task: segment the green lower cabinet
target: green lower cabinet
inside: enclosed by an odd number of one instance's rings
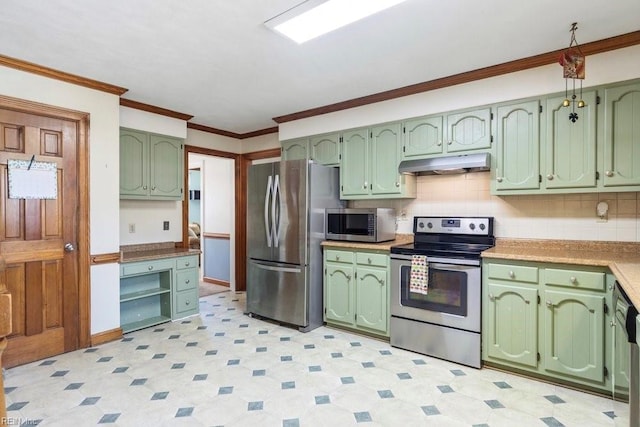
[[[483,360],[489,364],[601,392],[610,392],[619,375],[624,376],[624,372],[617,372],[616,364],[623,363],[617,353],[624,350],[624,344],[614,349],[614,315],[611,301],[614,278],[606,268],[563,264],[553,264],[507,260],[485,260],[483,264],[483,311],[482,344]]]
[[[543,369],[561,376],[573,377],[604,384],[604,346],[605,342],[604,331],[604,295],[593,295],[551,290],[544,290],[544,346]]]
[[[488,300],[485,306],[485,317],[487,321],[486,327],[483,331],[485,335],[487,356],[493,359],[501,360],[532,367],[537,367],[538,341],[538,310],[537,306],[538,290],[532,287],[527,287],[510,284],[506,285],[496,284],[491,282],[487,284],[488,290]]]
[[[324,321],[330,325],[339,326],[387,337],[389,328],[389,253],[381,253],[331,249],[325,248],[324,255]]]

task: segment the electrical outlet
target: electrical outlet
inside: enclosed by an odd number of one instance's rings
[[[135,233],[136,231],[135,227],[135,223],[131,223],[128,225],[129,233]]]
[[[169,230],[169,221],[164,221],[163,224],[163,230]]]

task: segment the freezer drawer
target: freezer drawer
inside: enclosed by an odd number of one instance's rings
[[[278,321],[305,328],[309,324],[308,305],[308,293],[306,277],[306,270],[304,266],[286,265],[262,261],[250,260],[248,268],[247,287],[247,312]]]

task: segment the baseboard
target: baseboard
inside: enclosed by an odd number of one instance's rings
[[[209,283],[215,284],[227,287],[230,287],[230,282],[228,281],[217,279],[207,277],[203,277],[203,281]]]
[[[95,346],[120,339],[124,336],[121,328],[116,328],[114,329],[98,333],[91,336],[91,346]]]

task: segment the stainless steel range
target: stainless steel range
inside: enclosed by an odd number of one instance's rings
[[[481,364],[481,252],[494,246],[493,217],[414,217],[414,243],[391,247],[391,308],[390,341],[393,346],[479,368]]]

